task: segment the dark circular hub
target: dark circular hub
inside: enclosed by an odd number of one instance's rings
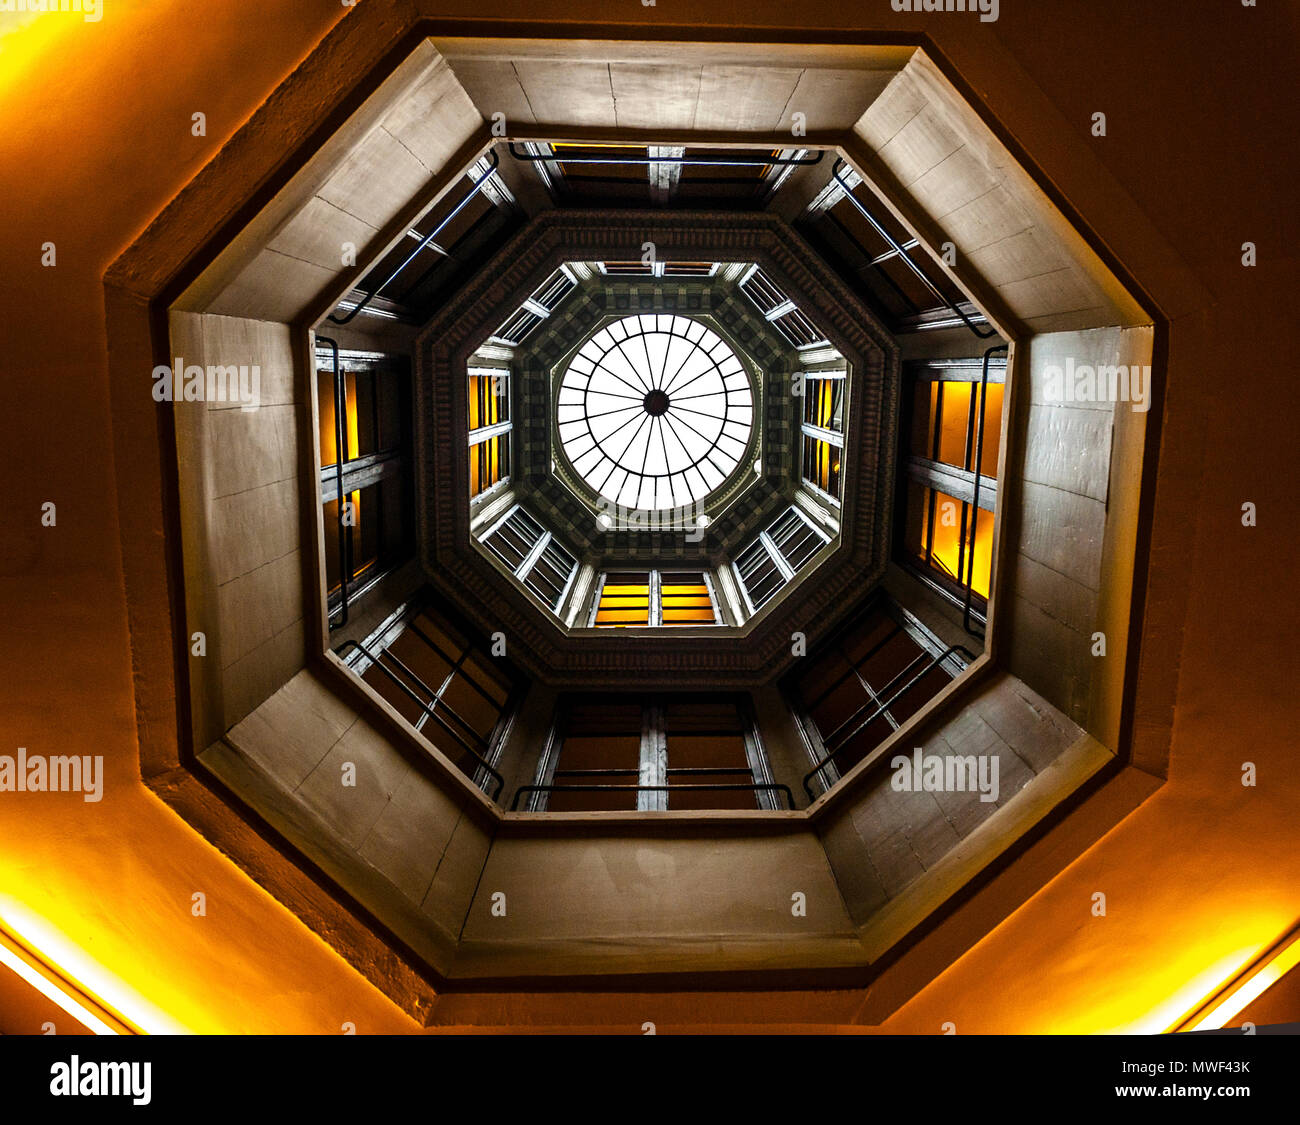
[[[666,413],[670,404],[670,399],[664,391],[657,389],[653,389],[646,394],[643,400],[643,405],[647,414],[657,417]]]

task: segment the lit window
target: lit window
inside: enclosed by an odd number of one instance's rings
[[[908,446],[905,461],[906,487],[901,489],[900,538],[903,560],[921,568],[931,582],[956,600],[964,600],[967,590],[982,604],[989,594],[1005,372],[1004,359],[989,364],[981,402],[981,382],[985,377],[980,359],[929,362],[910,368]]]
[[[709,576],[701,571],[683,572],[651,570],[635,572],[617,572],[604,574],[595,598],[592,625],[609,627],[648,626],[711,625],[719,623]]]
[[[842,462],[845,371],[806,375],[804,382],[804,403],[802,421],[802,476],[805,481],[821,492],[836,500],[842,497]]]
[[[661,608],[660,623],[665,626],[684,624],[716,624],[716,613],[708,584],[704,575],[698,572],[660,573],[659,591]]]
[[[701,501],[728,480],[746,453],[754,423],[753,393],[749,375],[731,347],[702,322],[672,315],[642,315],[623,318],[600,329],[580,348],[562,378],[556,407],[560,443],[572,467],[600,496],[631,510],[654,510],[681,507]]]
[[[914,481],[908,481],[908,523],[904,546],[909,556],[935,571],[951,585],[963,589],[968,573],[972,590],[981,598],[987,599],[990,579],[994,516],[992,511],[980,507],[976,518],[971,504],[939,490],[926,487]]]
[[[650,589],[651,575],[648,571],[610,575],[606,575],[600,591],[596,609],[595,624],[606,626],[647,626],[650,621]]]
[[[342,614],[344,603],[357,597],[363,589],[405,559],[413,549],[412,491],[406,478],[410,468],[403,461],[405,403],[408,393],[405,374],[383,357],[372,353],[340,352],[336,384],[333,353],[321,349],[317,357],[318,440],[327,590],[331,615]]]
[[[477,497],[509,477],[509,438],[503,434],[482,439],[470,448],[469,461],[471,498]]]
[[[510,472],[510,371],[500,368],[470,367],[468,376],[469,490],[472,500],[508,479]]]

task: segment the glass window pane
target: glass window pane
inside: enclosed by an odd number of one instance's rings
[[[934,522],[931,548],[930,563],[955,580],[958,574],[958,561],[961,550],[961,537],[965,504],[949,495],[935,490],[933,497],[933,518]]]
[[[509,433],[502,433],[486,439],[470,447],[469,453],[470,497],[477,496],[509,476]]]
[[[608,575],[602,589],[596,617],[596,624],[614,626],[649,625],[649,575],[645,573]]]
[[[337,443],[335,404],[335,386],[332,372],[318,372],[317,379],[318,413],[320,460],[322,467],[332,466],[337,463]]]
[[[347,373],[345,379],[348,460],[371,455],[376,451],[374,376],[370,373]]]
[[[984,428],[980,466],[981,475],[996,478],[1000,449],[1002,411],[1004,399],[1004,383],[989,383],[986,388],[983,424]]]
[[[688,574],[665,573],[661,575],[661,619],[663,625],[684,624],[713,624],[716,620],[715,613],[703,575],[694,573]]]
[[[631,508],[655,510],[676,507],[704,498],[739,467],[752,433],[754,406],[750,380],[740,359],[718,335],[698,321],[679,316],[646,314],[627,317],[604,326],[582,345],[563,375],[555,409],[560,445],[573,468],[600,496]]]
[[[841,448],[826,441],[804,434],[803,441],[803,479],[838,500],[841,495]]]
[[[941,384],[941,410],[938,461],[961,468],[966,467],[966,438],[969,421],[973,383],[948,381]]]
[[[994,513],[980,508],[974,537],[972,589],[980,596],[987,598],[989,589],[993,540]]]

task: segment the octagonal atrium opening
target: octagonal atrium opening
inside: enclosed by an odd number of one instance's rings
[[[186,636],[202,622],[217,658],[186,669],[193,760],[429,963],[476,980],[547,973],[547,951],[564,942],[574,975],[649,971],[638,927],[655,909],[593,888],[593,909],[630,937],[611,950],[600,928],[556,936],[527,897],[560,871],[615,870],[636,847],[717,873],[718,903],[774,888],[790,869],[820,880],[816,902],[835,905],[815,949],[797,929],[753,942],[707,902],[685,904],[663,971],[712,970],[698,937],[737,950],[728,969],[785,964],[848,971],[889,948],[1116,757],[1127,654],[1095,664],[1087,648],[1094,626],[1125,637],[1143,419],[1117,406],[1050,398],[1051,365],[1136,363],[1151,356],[1141,309],[920,48],[845,49],[825,80],[824,124],[805,137],[757,121],[705,129],[661,117],[679,63],[662,44],[626,48],[655,98],[619,97],[618,116],[644,128],[510,121],[505,137],[488,125],[500,83],[528,85],[518,104],[560,105],[525,68],[453,40],[423,47],[343,147],[298,179],[171,308],[166,354],[216,364],[260,357],[267,405],[255,411],[175,409]],[[989,785],[928,792],[929,758],[980,760]],[[207,452],[235,432],[253,454],[219,480]],[[778,81],[785,70],[738,64],[739,46],[718,73]],[[491,929],[483,895],[509,894],[510,919]],[[896,136],[913,127],[950,131],[942,145]],[[340,272],[333,243],[361,249]],[[895,785],[915,753],[916,787]],[[360,782],[339,792],[343,766]]]

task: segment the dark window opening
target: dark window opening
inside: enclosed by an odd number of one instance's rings
[[[967,663],[971,654],[948,649],[892,601],[880,597],[851,624],[813,652],[805,666],[785,682],[785,692],[805,734],[814,770],[804,779],[811,798],[816,783],[824,792],[929,702]]]
[[[504,658],[494,656],[483,642],[439,612],[426,608],[409,611],[364,644],[349,641],[337,651],[368,685],[461,770],[494,797],[499,796],[501,777],[494,769],[509,716],[513,711],[521,688],[520,678]]]
[[[530,810],[560,812],[788,808],[789,790],[773,784],[747,698],[741,697],[568,696],[560,698],[548,751],[539,767],[539,783],[520,789],[515,804],[527,794]]]

